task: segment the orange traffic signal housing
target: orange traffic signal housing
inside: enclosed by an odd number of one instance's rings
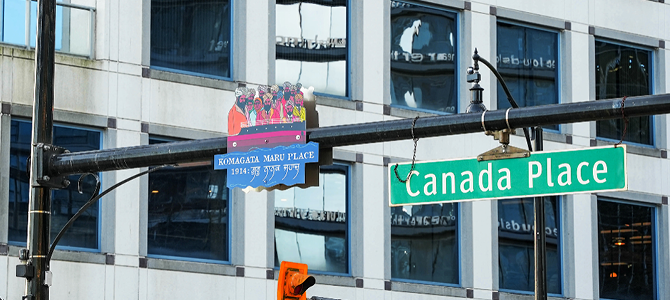
[[[280,266],[280,270],[278,279],[277,298],[279,300],[306,300],[306,296],[305,291],[316,283],[315,277],[307,275],[308,266],[305,264],[282,261]]]

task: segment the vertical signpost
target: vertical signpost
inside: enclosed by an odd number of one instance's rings
[[[534,265],[535,269],[535,299],[538,300],[542,299],[547,300],[546,265],[546,233],[544,229],[545,227],[545,208],[544,197],[539,196],[534,198],[534,243],[535,261]],[[543,129],[539,126],[535,128],[535,153],[543,151]]]

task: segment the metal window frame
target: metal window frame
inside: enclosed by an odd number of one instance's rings
[[[561,47],[562,38],[561,37],[562,30],[556,27],[548,26],[549,22],[548,20],[546,25],[538,24],[533,24],[513,19],[507,19],[499,16],[496,21],[496,28],[495,32],[496,42],[495,41],[496,54],[498,54],[498,49],[497,42],[499,37],[497,32],[499,23],[507,24],[522,27],[526,29],[532,29],[556,34],[556,77],[555,81],[556,85],[557,103],[554,104],[559,104],[563,103],[562,98],[562,92],[563,84],[562,79],[563,71],[561,66],[563,61]],[[558,128],[557,130],[550,128],[543,128],[543,130],[554,133],[562,133],[565,125],[557,124]],[[496,96],[496,107],[498,110],[497,104],[498,100]]]
[[[147,236],[139,238],[147,238],[147,257],[149,258],[173,260],[174,261],[197,262],[225,265],[232,265],[232,226],[231,227],[233,209],[232,208],[233,203],[232,198],[232,189],[228,189],[227,198],[228,203],[227,226],[227,237],[226,241],[227,251],[227,256],[226,260],[205,259],[199,258],[170,255],[149,254],[148,243],[148,227],[147,230]],[[172,142],[185,140],[186,139],[173,138],[149,134],[148,141],[154,140],[162,142]],[[147,189],[149,186],[148,181],[150,177],[147,177]],[[148,189],[145,193],[149,193]],[[148,207],[147,212],[148,214]]]
[[[596,200],[596,218],[598,215],[598,202],[602,201],[606,202],[622,204],[634,206],[647,207],[652,209],[651,215],[652,235],[652,264],[654,277],[653,280],[654,287],[653,288],[653,299],[659,299],[660,292],[659,271],[659,244],[660,237],[659,234],[659,224],[658,220],[659,208],[658,206],[650,203],[633,201],[627,199],[608,196],[597,195]],[[596,253],[598,259],[596,263],[600,265],[600,257],[599,253]],[[596,228],[598,231],[599,223],[597,219],[595,220]],[[598,295],[599,297],[600,286],[600,282],[598,282]],[[597,252],[600,244],[594,246]],[[599,298],[605,300],[613,300],[615,299],[603,298]],[[600,233],[596,232],[596,236],[598,237]],[[600,276],[599,271],[597,276]]]
[[[593,50],[595,51],[595,43],[602,42],[609,44],[641,50],[648,51],[649,53],[649,95],[654,95],[655,91],[655,78],[654,73],[656,69],[655,66],[656,61],[654,48],[640,44],[626,43],[606,37],[595,37]],[[657,148],[658,144],[656,133],[656,115],[650,115],[650,130],[649,134],[651,139],[651,144],[645,144],[633,142],[624,140],[623,143],[646,148]],[[618,140],[597,136],[597,128],[594,134],[596,139],[616,143],[620,141]],[[594,60],[593,64],[595,71],[595,65],[596,61]],[[595,127],[598,126],[596,121]],[[595,75],[591,75],[595,79]],[[594,59],[596,54],[594,53]],[[591,88],[595,89],[595,86]]]
[[[99,253],[102,248],[102,206],[100,201],[94,205],[97,205],[98,212],[96,229],[97,235],[96,248],[92,248],[69,246],[61,244],[56,247],[56,250],[73,251],[86,252]],[[103,149],[104,143],[104,134],[103,130],[84,126],[76,124],[72,124],[60,122],[54,122],[54,127],[67,128],[99,133],[99,150]],[[26,242],[16,241],[9,240],[9,235],[7,244],[18,246],[26,246]],[[20,117],[16,118],[12,118],[9,122],[14,121],[31,124],[33,122]],[[102,185],[104,173],[100,172],[97,174]],[[11,148],[11,142],[10,144],[10,150]]]
[[[229,81],[234,81],[234,63],[235,59],[234,54],[234,35],[235,25],[234,16],[235,9],[234,4],[237,0],[228,0],[229,5],[230,7],[228,17],[229,25],[229,60],[228,64],[229,72],[229,77],[221,76],[178,69],[151,65],[151,32],[149,32],[149,36],[148,49],[149,53],[148,55],[149,59],[148,64],[150,69],[154,69],[168,72],[208,78]],[[151,24],[151,19],[153,16],[150,6],[149,11],[149,24]]]
[[[454,115],[460,113],[461,103],[461,85],[463,82],[462,77],[457,75],[461,72],[460,63],[458,60],[461,54],[461,48],[464,41],[461,31],[462,21],[462,11],[449,7],[442,7],[435,3],[425,2],[416,2],[412,0],[394,0],[391,2],[400,2],[435,10],[451,13],[453,14],[455,27],[455,42],[456,46],[454,46],[456,59],[454,60],[455,94],[455,111],[452,113],[442,112],[424,108],[417,107],[417,108],[389,103],[389,106],[393,108],[399,108],[413,111],[439,115]],[[390,73],[390,56],[389,58],[389,75]],[[391,84],[390,80],[390,74],[389,77],[389,84]]]

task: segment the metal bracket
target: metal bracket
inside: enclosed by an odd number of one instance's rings
[[[481,154],[477,158],[478,161],[483,161],[504,159],[530,157],[530,151],[512,146],[509,146],[509,136],[513,129],[508,128],[503,130],[495,131],[486,131],[485,134],[492,136],[501,143],[501,146],[495,148]]]
[[[70,181],[64,176],[56,176],[52,177],[46,174],[46,170],[52,159],[57,155],[70,152],[68,150],[62,147],[40,143],[35,146],[37,160],[35,169],[37,173],[35,177],[34,176],[36,182],[32,182],[32,185],[57,189],[67,188],[70,184]],[[32,170],[32,167],[28,168]]]

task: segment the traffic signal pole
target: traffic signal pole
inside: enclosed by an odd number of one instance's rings
[[[27,251],[22,251],[21,258],[24,267],[26,282],[26,294],[23,299],[34,300],[49,300],[48,264],[46,257],[50,243],[51,188],[38,183],[38,181],[49,181],[43,173],[42,156],[43,145],[52,145],[53,131],[54,77],[55,33],[56,0],[39,0],[37,14],[37,32],[35,58],[35,77],[31,143],[30,184],[30,193],[27,232]]]
[[[418,118],[413,129],[414,137],[423,138],[483,132],[484,124],[487,130],[494,131],[509,128],[521,128],[621,118],[622,99],[603,100],[539,106],[504,110],[486,111],[484,121],[481,113],[458,114]],[[58,176],[128,169],[168,164],[175,164],[213,160],[214,155],[227,153],[227,137],[198,140],[72,153],[56,154],[45,166],[47,175]],[[311,129],[307,131],[308,141],[318,142],[320,147],[324,148],[412,139],[412,124],[414,119],[406,119],[334,126]],[[625,100],[625,116],[632,117],[670,113],[670,94],[662,94],[634,97],[630,97]]]

